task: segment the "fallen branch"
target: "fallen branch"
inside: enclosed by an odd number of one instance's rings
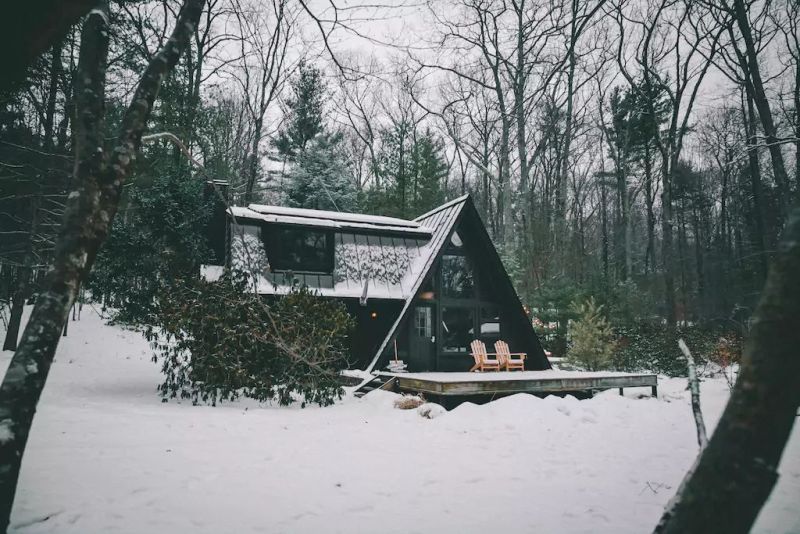
[[[678,345],[687,360],[688,374],[688,381],[691,394],[691,403],[694,416],[697,433],[698,444],[701,449],[705,447],[708,441],[706,429],[704,422],[700,404],[700,391],[699,382],[697,375],[695,362],[691,353],[688,347],[682,338],[678,340]]]

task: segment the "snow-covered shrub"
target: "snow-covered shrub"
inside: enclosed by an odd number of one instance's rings
[[[314,296],[307,288],[300,288],[269,302],[249,290],[246,275],[233,272],[215,282],[193,279],[176,284],[173,291],[157,299],[156,321],[144,332],[155,351],[154,362],[160,359],[165,379],[158,389],[165,400],[177,397],[214,404],[222,400],[233,400],[241,395],[263,401],[275,400],[282,405],[289,405],[299,396],[304,407],[308,403],[329,405],[342,396],[338,372],[347,367],[348,337],[354,323],[342,304]]]
[[[611,361],[615,345],[613,329],[602,313],[602,306],[598,306],[592,297],[582,303],[573,303],[572,308],[577,317],[570,327],[570,343],[567,352],[567,358],[569,362],[580,366],[591,371],[599,370],[607,368]]]
[[[421,417],[428,419],[433,419],[447,412],[444,407],[438,404],[432,403],[425,403],[418,407],[417,412]]]

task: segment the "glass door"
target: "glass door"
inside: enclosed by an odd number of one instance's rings
[[[436,339],[434,329],[434,325],[435,309],[433,304],[417,304],[413,311],[410,335],[409,360],[409,371],[415,372],[428,371],[433,370],[436,351]]]

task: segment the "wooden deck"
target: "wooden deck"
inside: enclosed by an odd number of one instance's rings
[[[655,374],[549,371],[523,371],[525,372],[445,373],[441,372],[421,373],[394,373],[382,372],[377,375],[393,380],[394,385],[399,391],[421,393],[438,396],[505,395],[520,393],[545,394],[550,393],[581,392],[591,394],[598,391],[618,388],[621,395],[624,388],[639,387],[650,387],[652,396],[657,396],[657,378]]]

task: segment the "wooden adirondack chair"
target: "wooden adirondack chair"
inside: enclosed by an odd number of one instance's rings
[[[475,362],[474,366],[470,370],[470,372],[478,371],[481,372],[488,370],[500,371],[500,363],[498,359],[489,358],[489,356],[497,356],[494,354],[490,354],[486,352],[486,348],[483,342],[479,340],[472,340],[471,345],[472,355]]]
[[[508,371],[515,369],[518,369],[524,372],[524,360],[527,355],[524,353],[511,353],[509,349],[508,345],[505,341],[499,340],[495,342],[495,348],[500,365],[500,367]]]

